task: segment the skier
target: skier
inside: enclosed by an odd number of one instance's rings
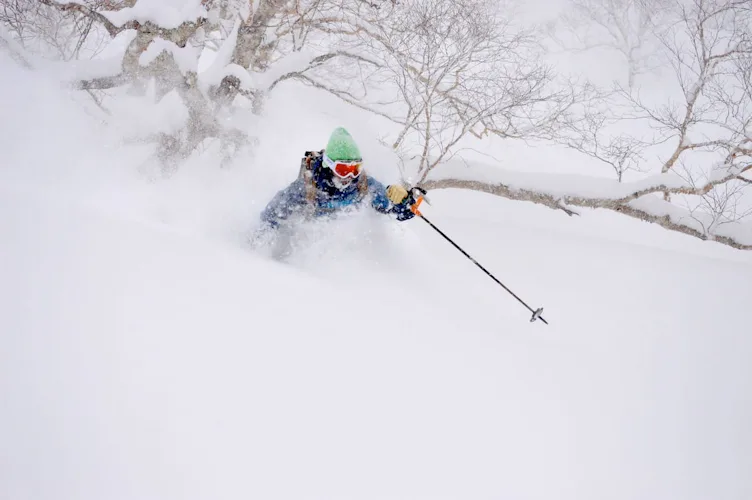
[[[360,205],[364,202],[370,202],[371,207],[382,213],[395,215],[397,220],[403,221],[415,217],[411,210],[412,198],[404,187],[395,184],[385,188],[382,183],[365,174],[362,167],[362,157],[357,145],[349,133],[343,128],[339,127],[334,130],[325,149],[319,152],[307,152],[302,162],[299,177],[286,188],[278,192],[261,213],[262,226],[260,231],[265,232],[276,229],[294,214],[311,217],[333,214],[343,209]]]

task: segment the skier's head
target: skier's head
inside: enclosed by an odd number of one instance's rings
[[[351,182],[360,176],[362,168],[362,157],[359,149],[352,137],[344,128],[340,127],[334,130],[331,135],[325,150],[323,160],[323,166],[330,171],[332,184],[338,189],[343,189],[350,185]]]

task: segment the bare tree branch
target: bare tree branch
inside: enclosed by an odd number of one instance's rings
[[[636,77],[649,71],[657,65],[656,56],[656,34],[660,34],[669,23],[668,16],[671,0],[570,0],[564,15],[550,29],[553,40],[566,50],[577,51],[584,51],[601,48],[617,52],[624,60],[627,71],[627,87],[631,89],[635,86]],[[568,36],[572,41],[563,39],[560,35]]]
[[[305,74],[296,72],[285,75],[278,80],[278,82],[287,79],[296,79],[307,84],[319,89],[323,90],[356,107],[385,118],[394,123],[401,125],[403,124],[399,119],[389,115],[377,109],[372,108],[347,95],[342,91],[333,88],[317,81]]]
[[[27,69],[33,69],[32,65],[23,52],[22,48],[18,47],[5,33],[1,25],[0,26],[0,49],[2,49],[9,53],[14,60],[23,67]]]

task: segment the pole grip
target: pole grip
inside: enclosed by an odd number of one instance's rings
[[[415,215],[418,216],[422,217],[422,214],[419,209],[421,203],[423,202],[424,198],[423,196],[419,196],[415,202],[410,207],[411,212]]]

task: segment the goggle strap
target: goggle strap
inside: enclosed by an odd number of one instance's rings
[[[328,156],[325,152],[323,156],[323,161],[326,167],[333,170],[335,165],[335,162],[330,158]]]

